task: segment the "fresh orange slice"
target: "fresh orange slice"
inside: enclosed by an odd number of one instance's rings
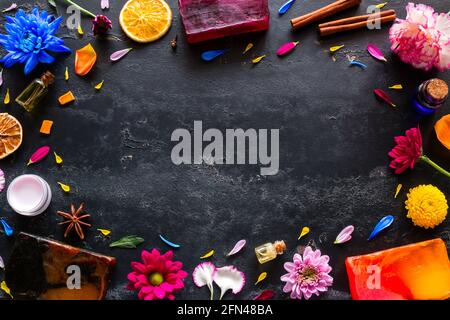
[[[22,142],[23,133],[21,125],[17,119],[7,113],[0,113],[0,159],[2,159],[16,151],[20,146]]]
[[[146,43],[154,41],[165,35],[168,31],[172,23],[172,12],[168,4],[163,0],[129,0],[124,6],[121,11],[119,20],[122,28],[128,37],[137,42]]]

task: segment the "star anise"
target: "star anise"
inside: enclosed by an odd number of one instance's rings
[[[59,223],[58,225],[69,224],[65,230],[64,237],[66,238],[70,232],[74,229],[82,241],[84,239],[84,235],[82,226],[92,227],[90,226],[92,225],[80,220],[85,218],[89,218],[90,214],[79,215],[84,212],[84,203],[81,203],[78,209],[75,209],[75,205],[71,204],[71,213],[67,213],[62,211],[57,211],[57,214],[68,220]]]

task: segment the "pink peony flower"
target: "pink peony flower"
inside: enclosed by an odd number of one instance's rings
[[[332,285],[333,279],[329,274],[332,269],[329,265],[329,257],[326,255],[321,255],[320,250],[313,250],[308,246],[304,249],[303,257],[299,254],[295,254],[293,258],[293,262],[286,262],[284,265],[285,270],[289,272],[280,278],[286,283],[283,289],[285,293],[290,293],[290,297],[293,299],[301,299],[303,297],[308,300],[313,294],[317,295],[328,290],[328,287]]]
[[[428,70],[435,67],[442,71],[450,68],[450,15],[443,13],[437,14],[432,7],[426,5],[420,4],[409,3],[406,8],[407,14],[406,19],[397,19],[395,24],[390,28],[390,38],[392,50],[397,53],[402,61],[410,64],[419,69]]]
[[[184,288],[184,284],[183,279],[189,275],[181,269],[183,265],[178,261],[172,261],[173,257],[173,252],[169,251],[162,255],[158,250],[154,249],[150,252],[143,250],[141,254],[142,262],[131,262],[131,266],[133,271],[128,274],[129,285],[126,287],[130,290],[139,291],[138,298],[142,300],[152,300],[156,299],[161,300],[165,298],[172,300],[174,299],[174,294]]]

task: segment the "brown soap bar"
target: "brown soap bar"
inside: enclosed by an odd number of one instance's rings
[[[115,258],[95,253],[68,245],[51,239],[36,236],[21,232],[17,237],[11,256],[5,268],[5,280],[14,298],[19,299],[64,300],[99,300],[105,297],[107,290],[110,274],[116,262]],[[77,284],[76,278],[80,274],[79,289],[76,288]]]

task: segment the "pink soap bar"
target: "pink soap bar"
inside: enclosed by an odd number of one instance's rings
[[[185,30],[188,43],[194,43],[243,33],[267,30],[269,27],[269,17],[268,0],[179,0],[179,10]]]

